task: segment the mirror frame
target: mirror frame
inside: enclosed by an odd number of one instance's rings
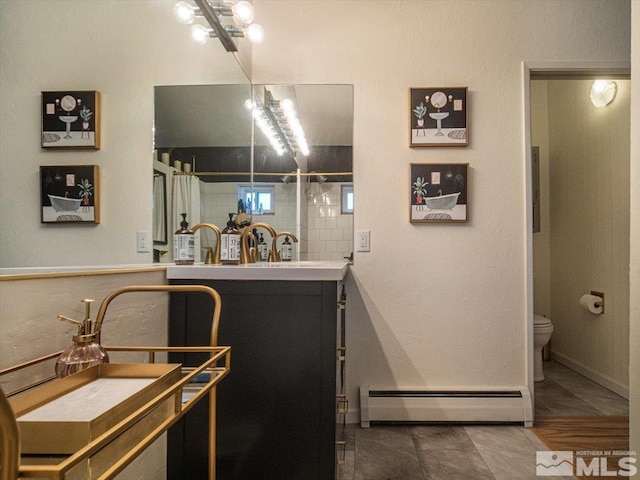
[[[168,245],[168,219],[167,196],[167,183],[166,174],[154,168],[153,172],[154,174],[154,179],[153,196],[154,200],[153,205],[153,219],[152,223],[153,229],[153,245]],[[162,212],[160,218],[162,219],[164,228],[164,238],[156,238],[155,234],[156,232],[156,228],[154,223],[156,219],[155,209],[157,205],[155,186],[155,180],[157,177],[161,177],[163,186],[161,204]]]

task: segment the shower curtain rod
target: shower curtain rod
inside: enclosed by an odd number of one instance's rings
[[[172,175],[184,175],[207,176],[227,176],[242,175],[265,176],[294,176],[297,174],[290,172],[205,172],[183,172],[175,171]],[[312,173],[300,173],[300,176],[317,176],[321,175],[328,176],[346,176],[353,175],[353,172],[314,172]]]

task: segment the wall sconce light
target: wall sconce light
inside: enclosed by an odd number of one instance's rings
[[[291,180],[296,178],[295,176],[297,172],[294,169],[293,171],[286,175],[280,178],[282,179],[280,179],[284,184],[288,184],[292,181]]]
[[[325,183],[327,181],[327,177],[317,173],[318,172],[312,171],[310,173],[309,179],[311,176],[315,176],[316,177],[316,181],[321,185]]]
[[[595,80],[592,86],[590,94],[590,98],[593,105],[598,108],[608,105],[615,98],[617,90],[617,85],[615,82],[606,80]]]
[[[174,15],[179,22],[188,25],[193,24],[191,31],[192,37],[196,43],[203,44],[207,43],[209,38],[218,38],[228,52],[238,51],[232,37],[245,37],[254,44],[262,41],[264,37],[264,30],[260,25],[252,23],[254,18],[254,9],[252,4],[245,0],[240,1],[234,4],[228,3],[212,3],[208,0],[193,0],[196,7],[185,1],[177,2],[174,7]],[[222,23],[221,16],[233,17],[236,25],[230,25]],[[194,23],[196,17],[203,17],[207,22],[209,26]]]

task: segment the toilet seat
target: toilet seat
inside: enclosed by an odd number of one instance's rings
[[[542,327],[551,326],[552,322],[547,318],[540,315],[534,315],[534,327]]]

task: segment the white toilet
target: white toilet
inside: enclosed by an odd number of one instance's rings
[[[554,328],[551,322],[548,318],[538,315],[534,315],[534,381],[537,382],[545,380],[543,369],[543,363],[542,352],[543,348],[549,341]]]

